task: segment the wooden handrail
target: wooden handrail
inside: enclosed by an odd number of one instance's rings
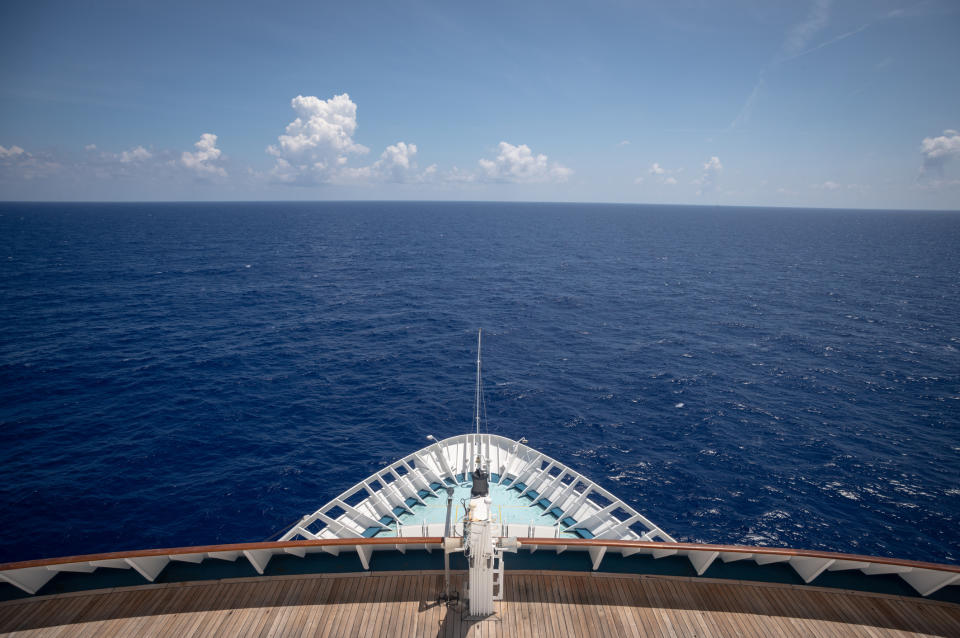
[[[0,564],[0,571],[117,559],[236,551],[333,546],[351,546],[438,545],[442,543],[442,537],[376,537],[372,538],[345,538],[227,544],[126,551],[33,560]],[[812,550],[734,545],[722,545],[607,539],[553,538],[522,538],[517,539],[521,545],[580,547],[607,547],[661,550],[696,551],[791,556],[863,562],[960,573],[960,566],[909,560]]]

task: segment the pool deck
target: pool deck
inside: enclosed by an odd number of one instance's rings
[[[438,605],[435,600],[444,580],[440,572],[410,572],[282,576],[151,585],[36,597],[0,603],[0,636],[257,636],[516,636],[536,638],[559,636],[754,636],[762,638],[769,636],[960,636],[960,605],[922,599],[803,586],[675,577],[529,571],[507,573],[503,600],[496,603],[497,614],[481,621],[468,619],[462,608]],[[464,581],[465,572],[454,572],[453,584]]]
[[[502,485],[492,481],[489,487],[489,494],[492,502],[493,522],[497,524],[522,526],[556,526],[561,523],[557,512],[553,512],[537,501],[539,494],[534,491],[523,494],[523,485],[511,485],[509,480]],[[419,504],[410,499],[407,504],[408,511],[398,509],[395,513],[400,525],[444,524],[446,517],[446,495],[441,492],[440,496],[423,492],[421,495],[426,505]],[[451,512],[455,529],[462,530],[462,519],[466,512],[465,503],[469,501],[472,482],[461,482],[454,486],[453,505]],[[566,525],[561,525],[557,535],[561,537],[579,538],[581,535],[573,531],[576,521],[567,518]],[[397,536],[395,528],[381,531],[371,527],[371,535],[378,537]],[[394,524],[388,516],[380,521],[388,526]]]

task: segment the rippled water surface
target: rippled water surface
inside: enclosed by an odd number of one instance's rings
[[[680,540],[796,546],[947,562],[960,560],[960,215],[947,213],[823,211],[576,205],[400,203],[0,205],[0,561],[122,549],[262,540],[386,463],[423,445],[425,435],[449,436],[468,430],[472,411],[475,332],[483,327],[489,430],[530,443],[606,486]]]

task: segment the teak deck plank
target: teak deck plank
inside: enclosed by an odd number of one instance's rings
[[[558,574],[547,572],[506,573],[502,600],[496,603],[497,615],[482,621],[467,618],[466,602],[450,607],[435,603],[443,581],[441,575],[410,572],[290,577],[149,586],[138,589],[105,590],[0,603],[0,636],[37,637],[88,636],[125,638],[131,636],[252,636],[274,638],[281,636],[438,636],[492,638],[545,638],[588,635],[681,637],[690,636],[749,636],[837,638],[843,636],[874,638],[929,635],[960,636],[960,606],[921,599],[778,585],[661,577],[629,577]]]
[[[432,579],[426,577],[418,582],[416,602],[416,609],[415,620],[412,631],[407,635],[422,635],[425,633],[426,621],[430,611],[427,606],[429,599],[428,592],[431,591],[430,586]]]
[[[668,583],[660,580],[652,579],[648,579],[647,584],[648,588],[655,592],[657,598],[660,602],[661,607],[670,618],[672,626],[677,635],[686,638],[686,637],[695,636],[694,632],[684,608],[679,603],[668,587]]]
[[[664,580],[663,583],[673,590],[674,594],[682,604],[690,625],[693,629],[695,635],[700,636],[704,636],[709,635],[710,630],[706,621],[697,603],[695,594],[696,588],[685,588],[680,586],[676,581]]]
[[[362,635],[373,636],[379,636],[383,635],[381,632],[384,622],[384,618],[391,610],[394,591],[398,577],[392,575],[386,577],[381,586],[376,587],[377,593],[377,597],[375,602],[376,608],[376,613],[370,615],[368,623],[366,627],[360,626],[361,629],[365,629]],[[366,615],[361,613],[361,619],[366,618]],[[374,583],[375,587],[379,583]]]
[[[646,600],[641,594],[638,581],[631,579],[619,579],[617,584],[627,605],[644,636],[651,636],[655,638],[663,638],[663,634],[650,607],[644,604]]]
[[[563,634],[564,630],[560,615],[558,613],[558,604],[555,599],[556,591],[555,580],[547,575],[540,576],[542,588],[543,602],[545,614],[548,616],[550,631],[550,635],[554,636]]]
[[[317,633],[319,625],[325,613],[326,601],[330,591],[331,579],[318,579],[317,586],[314,596],[309,605],[306,606],[299,635],[305,638],[308,636],[312,637]]]
[[[656,630],[661,638],[677,638],[672,625],[655,597],[649,589],[648,578],[626,583],[631,590],[634,604],[644,611],[652,628]]]
[[[565,614],[560,601],[558,580],[555,576],[544,575],[545,592],[546,600],[556,632],[554,635],[563,635],[570,632],[570,624]]]
[[[724,619],[718,613],[713,613],[714,603],[709,591],[706,587],[693,588],[692,593],[694,604],[700,611],[707,629],[707,635],[724,635],[730,633]]]
[[[409,623],[412,618],[412,614],[410,601],[415,597],[413,590],[413,586],[415,579],[411,577],[402,578],[398,592],[400,601],[396,613],[396,622],[395,629],[396,635],[403,636],[410,635],[412,629]]]
[[[614,600],[629,632],[635,638],[641,638],[649,634],[644,628],[643,621],[640,616],[631,612],[631,606],[626,594],[621,587],[621,583],[623,579],[615,578],[604,579],[609,590],[611,598]]]
[[[262,603],[263,588],[257,587],[257,583],[236,583],[237,587],[228,590],[216,588],[217,594],[235,604],[239,613],[231,615],[217,613],[205,614],[193,630],[193,635],[200,636],[219,634],[226,635],[231,631],[242,626],[241,623],[248,623],[250,619],[256,616]],[[213,604],[210,609],[217,609],[217,605]]]
[[[329,638],[338,626],[343,631],[343,625],[348,619],[347,617],[351,611],[355,611],[356,607],[350,604],[351,600],[361,595],[363,586],[370,584],[366,579],[357,578],[338,580],[334,581],[330,596],[328,600],[326,616],[321,624],[322,626],[321,638]]]
[[[286,630],[280,635],[288,635],[291,633],[299,633],[303,626],[306,615],[312,604],[315,599],[316,592],[320,584],[319,579],[314,579],[305,583],[304,587],[301,591],[297,604],[288,617],[288,624]]]
[[[899,626],[904,626],[909,615],[909,612],[904,613],[903,608],[905,604],[899,601],[891,600],[878,600],[878,605],[885,613],[886,617]],[[929,616],[924,615],[924,629],[929,633],[946,633],[946,627],[934,612],[935,610],[929,609]]]
[[[566,608],[575,616],[581,628],[582,633],[579,635],[589,635],[590,630],[593,629],[588,613],[582,604],[581,594],[581,590],[578,584],[579,580],[571,577],[561,577],[561,591],[564,595]]]
[[[326,638],[337,635],[338,631],[344,634],[349,630],[360,606],[364,596],[368,595],[369,590],[372,585],[372,581],[360,578],[355,578],[342,583],[342,587],[337,587],[334,596],[330,601],[332,609],[325,622],[322,636]]]
[[[545,615],[544,627],[548,636],[564,635],[566,629],[560,612],[561,608],[556,599],[557,591],[557,587],[556,580],[548,574],[539,574],[538,578],[541,587],[541,591],[543,611]]]
[[[544,625],[545,618],[545,613],[543,607],[543,596],[540,592],[535,575],[529,574],[518,576],[522,586],[520,591],[520,595],[528,612],[528,625],[530,638],[545,638],[548,634],[547,629]]]
[[[44,633],[44,638],[57,638],[58,636],[65,635],[72,625],[73,620],[79,617],[83,610],[92,603],[92,596],[75,596],[73,602],[66,602],[59,613],[48,618],[51,625]]]

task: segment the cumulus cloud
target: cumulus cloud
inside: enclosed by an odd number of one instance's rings
[[[408,144],[401,141],[396,144],[387,146],[381,156],[371,167],[372,172],[394,182],[404,182],[416,172],[417,165],[415,159],[417,148],[415,144]]]
[[[574,171],[555,162],[549,162],[547,156],[543,154],[534,155],[530,148],[524,144],[517,146],[501,141],[499,145],[499,155],[493,160],[483,159],[479,160],[481,178],[488,181],[518,183],[553,182],[565,182]]]
[[[711,156],[703,165],[703,174],[693,182],[697,187],[697,194],[700,195],[715,190],[717,179],[723,169],[723,165],[717,156]]]
[[[373,163],[358,166],[353,162],[354,156],[366,154],[370,149],[354,140],[358,127],[357,106],[346,93],[325,100],[314,96],[297,95],[290,103],[297,115],[274,144],[267,147],[267,152],[276,158],[268,177],[282,183],[301,185],[368,183],[451,183],[494,182],[525,183],[565,181],[572,173],[570,169],[548,159],[546,155],[533,153],[527,145],[515,146],[506,142],[499,143],[499,153],[495,159],[480,159],[478,171],[463,171],[455,167],[449,171],[441,171],[433,164],[422,170],[417,163],[418,146],[414,143],[402,141],[387,146]]]
[[[386,147],[379,159],[370,165],[358,168],[344,168],[340,176],[343,181],[376,181],[400,183],[412,183],[430,181],[438,175],[437,165],[432,165],[420,172],[416,161],[417,147],[414,143],[409,144],[401,141]]]
[[[0,145],[0,158],[4,158],[4,159],[17,157],[25,154],[24,149],[18,146],[14,145],[8,148]]]
[[[921,145],[921,152],[923,159],[923,164],[921,170],[922,175],[934,171],[942,173],[944,165],[952,159],[960,154],[960,133],[952,129],[946,129],[941,136],[923,138]]]
[[[834,191],[838,190],[842,187],[839,183],[829,180],[822,183],[812,185],[812,188],[820,190]]]
[[[299,154],[319,150],[331,149],[339,153],[368,153],[367,148],[354,142],[352,137],[357,127],[357,106],[345,92],[328,100],[322,100],[314,96],[306,96],[299,95],[291,100],[291,106],[299,116],[286,127],[286,134],[278,137],[279,147],[271,147],[272,154]]]
[[[217,176],[226,178],[227,172],[223,167],[216,164],[223,152],[216,147],[217,135],[210,133],[204,133],[194,145],[197,150],[193,152],[184,151],[181,155],[180,161],[181,165],[203,177]]]
[[[95,144],[89,144],[84,147],[85,153],[79,158],[71,158],[68,162],[69,170],[74,173],[77,179],[82,180],[92,177],[105,180],[138,176],[148,176],[155,179],[169,172],[169,166],[176,154],[172,151],[148,149],[141,144],[117,153],[99,150]]]
[[[353,136],[357,128],[357,106],[345,92],[326,100],[311,96],[299,95],[291,100],[291,105],[298,116],[286,128],[286,132],[278,137],[278,144],[268,146],[267,152],[278,158],[271,174],[280,181],[290,183],[320,183],[332,181],[347,162],[349,154],[366,154],[370,149],[353,141]]]
[[[127,151],[123,151],[119,156],[119,161],[122,163],[136,163],[145,161],[153,157],[153,154],[142,146],[138,146]]]
[[[654,162],[649,168],[647,172],[657,183],[667,185],[676,185],[679,181],[672,175],[680,172],[680,170],[668,170],[661,166],[658,162]],[[634,179],[634,184],[639,184],[644,182],[644,177],[640,176]]]
[[[652,175],[659,182],[668,186],[675,186],[677,183],[677,178],[672,176],[684,169],[668,170],[661,166],[659,162],[654,162],[647,172]]]
[[[62,167],[61,163],[48,153],[33,154],[16,145],[5,147],[0,144],[0,177],[7,178],[11,177],[29,180],[46,177],[59,171]]]

